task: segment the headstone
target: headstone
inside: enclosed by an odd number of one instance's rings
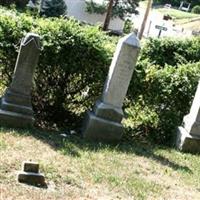
[[[101,99],[97,101],[93,111],[88,113],[84,123],[83,132],[83,136],[88,139],[108,141],[112,141],[119,140],[122,136],[123,128],[121,123],[123,116],[123,112],[122,107],[125,96],[127,92],[128,88],[133,72],[136,63],[140,48],[139,41],[134,34],[129,34],[120,40],[117,46],[109,71],[108,75],[107,80],[104,87],[103,94]]]
[[[199,152],[200,154],[200,80],[199,82],[195,96],[193,101],[192,106],[190,110],[190,113],[184,117],[183,121],[183,125],[182,127],[178,127],[177,141],[176,142],[178,148],[183,151],[192,152]]]
[[[34,119],[31,101],[31,91],[34,73],[34,71],[38,61],[40,50],[40,41],[39,36],[33,33],[28,33],[25,38],[23,38],[21,43],[19,52],[16,64],[12,81],[10,87],[6,91],[4,95],[1,99],[0,106],[0,125],[6,125],[16,127],[21,127],[32,126],[34,122]]]
[[[22,167],[22,172],[21,170],[18,174],[17,180],[21,183],[25,183],[30,184],[36,186],[42,186],[42,187],[46,186],[45,179],[44,175],[40,173],[39,172],[39,164],[35,162],[29,161],[25,161],[27,162],[23,162]]]

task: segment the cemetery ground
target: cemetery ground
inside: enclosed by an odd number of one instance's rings
[[[34,129],[26,130],[0,128],[0,155],[1,160],[0,169],[0,199],[5,200],[11,199],[24,200],[47,200],[84,199],[157,199],[177,199],[184,200],[191,199],[198,200],[200,197],[200,156],[178,152],[174,149],[147,143],[140,140],[130,141],[124,140],[118,144],[107,144],[91,142],[87,142],[78,135],[65,134],[63,138],[62,134],[67,132],[56,132],[42,131]],[[21,168],[21,165],[24,160],[38,161],[40,165],[40,172],[45,174],[47,188],[40,188],[17,183],[16,179],[17,173]]]
[[[171,9],[164,8],[160,8],[158,9],[154,9],[157,13],[157,11],[163,14],[163,15],[167,15],[171,16],[174,22],[174,24],[180,26],[189,30],[199,30],[200,24],[200,16],[199,14],[189,13],[191,12],[186,12],[179,10],[171,8]]]
[[[87,142],[77,135],[73,135],[65,137],[61,136],[59,132],[48,132],[36,130],[17,130],[0,128],[0,149],[1,153],[0,180],[0,194],[2,200],[14,199],[21,200],[40,200],[88,199],[177,199],[184,200],[191,199],[198,200],[200,197],[200,159],[199,155],[188,154],[179,152],[173,149],[137,141],[123,141],[118,144],[107,144]],[[45,174],[47,186],[47,188],[39,188],[17,183],[16,178],[17,171],[21,169],[21,162],[28,159],[39,162],[40,166],[40,171]]]

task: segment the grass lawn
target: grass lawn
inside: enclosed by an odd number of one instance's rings
[[[186,12],[171,8],[172,9],[160,8],[155,10],[158,11],[162,13],[163,14],[169,14],[174,20],[178,20],[189,19],[196,18],[200,17],[200,15],[199,14],[189,13],[191,12]]]
[[[101,199],[105,200],[110,199],[153,199],[151,200],[160,199],[200,200],[200,159],[199,155],[184,154],[172,149],[152,145],[142,144],[135,142],[122,142],[118,145],[87,142],[75,135],[66,137],[61,136],[60,133],[50,132],[41,132],[37,130],[25,131],[0,128],[0,152],[1,157],[0,168],[0,199],[5,200],[56,200],[79,199]],[[48,189],[39,188],[17,183],[16,178],[16,173],[21,167],[21,163],[25,160],[34,160],[40,163],[41,172],[45,173]]]

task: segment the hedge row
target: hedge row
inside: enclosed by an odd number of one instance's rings
[[[194,63],[190,63],[183,65],[179,65],[176,67],[167,65],[163,68],[157,65],[152,65],[144,60],[142,65],[137,67],[137,73],[134,74],[131,84],[129,88],[128,98],[130,103],[127,107],[127,111],[128,119],[125,125],[131,130],[130,135],[137,132],[143,135],[147,136],[151,139],[159,143],[171,144],[171,139],[175,136],[177,126],[181,125],[182,120],[184,115],[188,114],[197,86],[198,81],[200,78],[200,62]]]
[[[166,38],[158,39],[150,38],[144,45],[141,54],[141,60],[148,58],[150,62],[154,64],[159,65],[163,67],[167,64],[169,65],[176,66],[180,64],[186,64],[189,62],[198,62],[200,59],[200,37],[195,37],[197,38],[189,39],[176,39]]]
[[[97,27],[85,26],[81,26],[75,20],[55,19],[46,19],[38,18],[34,19],[25,15],[17,15],[13,12],[8,11],[4,11],[0,17],[0,73],[1,79],[6,86],[10,83],[17,55],[17,51],[22,37],[28,32],[33,32],[38,33],[41,37],[42,47],[39,64],[36,70],[34,91],[33,92],[33,104],[38,122],[50,122],[58,124],[60,126],[66,125],[66,118],[70,124],[75,121],[73,117],[76,117],[90,107],[94,101],[99,96],[111,59],[115,44],[109,41],[112,39],[99,31]],[[88,95],[83,94],[90,88]]]
[[[0,3],[0,5],[7,6],[12,6],[10,5],[15,4],[17,7],[22,8],[23,8],[27,5],[28,1],[29,0],[1,0]]]
[[[1,81],[5,86],[9,85],[13,71],[21,38],[27,33],[31,31],[37,33],[41,36],[42,47],[39,64],[36,70],[33,94],[33,105],[38,125],[55,124],[60,127],[76,125],[77,128],[82,119],[84,112],[90,108],[101,93],[103,86],[117,41],[116,38],[107,36],[96,27],[86,26],[82,26],[74,20],[33,18],[22,14],[0,9],[1,14],[0,19],[0,75]],[[198,63],[200,57],[199,44],[200,38],[197,37],[189,40],[159,39],[152,39],[148,40],[144,43],[136,69],[131,82],[125,104],[128,117],[125,121],[129,136],[133,134],[140,133],[146,134],[155,140],[161,142],[169,141],[176,126],[180,124],[183,116],[188,112],[200,74],[200,63]],[[191,62],[183,65],[179,63]]]

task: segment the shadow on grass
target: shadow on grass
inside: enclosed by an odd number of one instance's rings
[[[56,150],[60,150],[63,154],[68,155],[74,157],[81,157],[80,151],[90,151],[97,152],[101,150],[109,150],[117,152],[120,152],[128,154],[134,154],[138,156],[142,156],[148,158],[157,162],[164,166],[168,166],[174,170],[179,170],[184,171],[188,173],[192,173],[192,170],[186,166],[183,166],[170,160],[162,155],[157,155],[155,152],[156,149],[170,150],[169,148],[162,146],[155,145],[142,142],[135,140],[130,141],[124,140],[118,143],[106,143],[86,141],[80,134],[70,134],[70,132],[52,132],[42,131],[37,129],[25,130],[15,129],[18,135],[30,136],[30,135],[43,142],[49,145]],[[10,129],[2,128],[2,132]]]

